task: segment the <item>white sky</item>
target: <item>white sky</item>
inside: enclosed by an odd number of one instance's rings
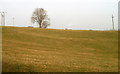
[[[81,29],[93,29],[104,30],[108,30],[112,29],[112,24],[111,17],[113,13],[115,22],[115,27],[117,30],[118,26],[118,1],[120,0],[0,0],[0,11],[5,11],[7,12],[6,17],[6,25],[10,26],[21,26],[23,27],[32,25],[33,26],[38,26],[32,24],[30,18],[35,8],[43,8],[48,11],[48,16],[49,16],[51,20],[51,24],[50,28],[64,28]],[[15,19],[15,24],[13,25],[13,16]]]

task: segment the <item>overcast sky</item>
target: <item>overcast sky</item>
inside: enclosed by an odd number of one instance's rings
[[[118,26],[118,1],[120,0],[0,0],[0,11],[5,11],[7,12],[6,17],[6,25],[8,26],[21,26],[19,27],[33,26],[37,27],[39,25],[33,25],[30,18],[32,14],[32,13],[35,9],[36,8],[44,8],[48,13],[49,18],[50,16],[51,22],[51,26],[48,27],[53,28],[64,28],[79,29],[83,30],[83,29],[87,30],[86,29],[106,30],[108,30],[112,29],[112,20],[111,18],[113,13],[115,22],[115,27],[117,30]],[[14,20],[15,24],[13,25],[13,17],[16,19]]]

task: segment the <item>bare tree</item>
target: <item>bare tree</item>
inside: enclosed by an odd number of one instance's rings
[[[50,19],[48,18],[47,11],[42,8],[36,8],[32,15],[31,20],[34,24],[35,22],[39,24],[39,28],[47,28],[48,25],[50,25]],[[46,23],[45,24],[45,22],[46,22]]]

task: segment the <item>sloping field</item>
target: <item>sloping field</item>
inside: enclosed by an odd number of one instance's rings
[[[94,31],[66,30],[46,29],[32,28],[28,28],[8,27],[3,27],[2,32],[3,37],[2,42],[3,50],[2,48],[3,54],[2,52],[3,61],[2,59],[3,67],[3,72],[117,72],[118,70],[118,32],[116,31]]]

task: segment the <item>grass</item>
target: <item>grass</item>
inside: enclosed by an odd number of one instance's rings
[[[3,66],[2,64],[3,70],[2,68],[3,72],[117,72],[118,70],[118,32],[116,31],[97,31],[77,30],[67,30],[47,29],[31,28],[19,27],[21,28],[15,27],[3,27],[2,32],[2,38],[3,36],[2,43],[2,52],[3,61],[2,59]]]

